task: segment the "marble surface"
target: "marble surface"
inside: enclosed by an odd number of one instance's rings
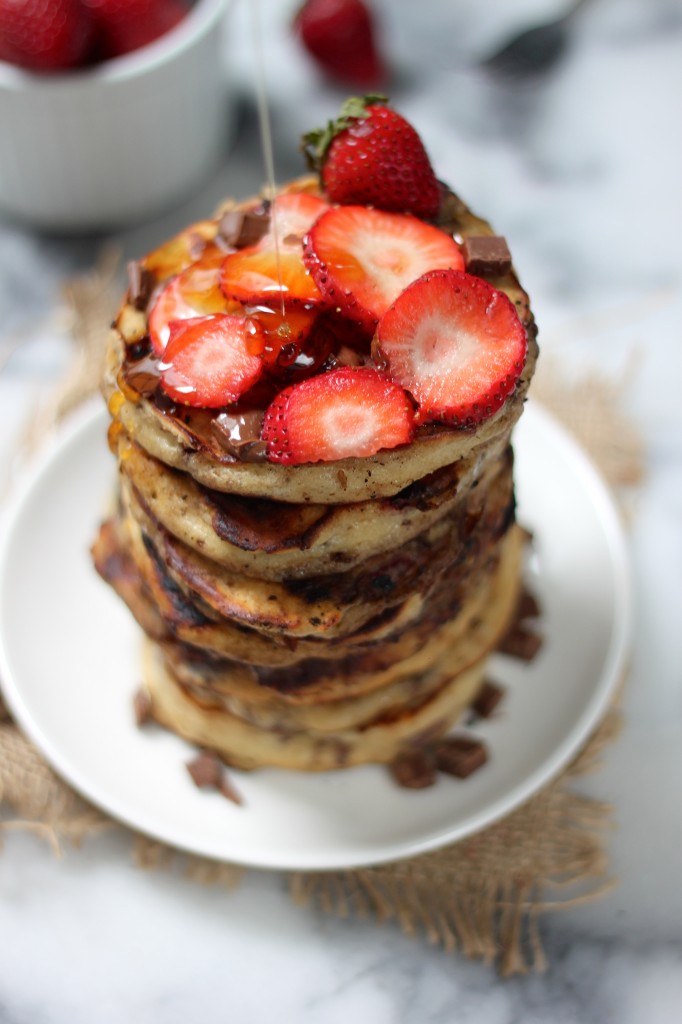
[[[291,906],[282,877],[254,872],[236,892],[200,888],[175,874],[138,872],[122,835],[104,836],[56,860],[37,838],[9,832],[0,861],[0,1024],[116,1024],[133,1021],[173,1024],[210,1019],[251,1022],[337,1022],[523,1024],[669,1024],[682,1019],[682,819],[679,796],[682,780],[682,478],[680,230],[682,226],[682,143],[678,108],[682,78],[682,4],[677,0],[593,0],[575,21],[571,48],[560,66],[540,82],[495,82],[476,63],[525,17],[552,14],[562,3],[449,0],[376,0],[396,69],[395,102],[419,127],[438,172],[507,236],[540,324],[542,349],[571,377],[594,371],[622,384],[625,407],[644,442],[648,476],[633,502],[630,541],[638,609],[625,732],[585,788],[615,805],[617,824],[609,849],[619,886],[600,903],[543,919],[542,930],[551,967],[545,975],[502,981],[489,969],[414,943],[390,928],[336,920]],[[30,407],[68,360],[68,346],[51,320],[62,280],[92,261],[105,238],[45,238],[0,220],[0,353],[25,338],[0,375],[0,456],[6,479],[13,435]],[[231,57],[240,107],[237,134],[222,166],[193,199],[154,222],[121,231],[115,238],[127,256],[138,255],[228,194],[247,195],[262,181],[245,4],[234,8]],[[301,57],[286,28],[290,4],[273,2],[268,8],[265,47],[273,112],[277,174],[282,179],[299,172],[298,133],[334,113],[344,92],[326,86]]]

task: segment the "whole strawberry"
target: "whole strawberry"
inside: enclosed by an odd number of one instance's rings
[[[91,21],[87,11],[79,0],[0,0],[0,59],[37,72],[53,72],[76,67],[85,59],[91,40]]]
[[[424,219],[435,219],[440,205],[441,190],[420,137],[406,119],[386,105],[386,96],[369,95],[362,99],[354,97],[346,101],[337,120],[329,123],[326,128],[304,135],[303,146],[309,165],[320,173],[322,184],[330,200],[338,204],[369,205],[387,211],[413,214]]]
[[[98,34],[102,57],[106,59],[124,55],[146,46],[176,26],[187,15],[188,6],[181,0],[84,0],[92,15]]]
[[[377,46],[375,29],[372,15],[363,0],[306,0],[295,19],[294,26],[308,52],[326,73],[339,81],[364,88],[375,88],[385,80],[385,68]]]

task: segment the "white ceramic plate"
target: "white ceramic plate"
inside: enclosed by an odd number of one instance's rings
[[[275,770],[233,774],[246,803],[243,808],[193,786],[184,766],[193,751],[183,741],[154,727],[140,730],[134,724],[131,700],[139,681],[140,633],[128,611],[92,568],[89,551],[116,473],[106,445],[107,414],[92,405],[70,423],[24,479],[5,518],[0,560],[0,666],[6,697],[19,723],[55,768],[76,789],[115,818],[161,841],[202,855],[260,867],[290,869],[328,869],[369,864],[411,855],[466,836],[509,812],[558,772],[578,749],[604,711],[623,668],[630,633],[631,595],[625,543],[608,494],[584,455],[546,412],[529,402],[515,435],[519,519],[536,533],[535,553],[529,566],[530,581],[543,606],[544,647],[531,666],[496,655],[490,672],[509,689],[500,714],[475,727],[492,752],[489,764],[463,783],[443,776],[433,788],[414,792],[395,787],[384,769],[372,766],[315,776]]]

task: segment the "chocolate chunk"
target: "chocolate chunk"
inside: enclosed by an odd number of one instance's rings
[[[211,787],[220,789],[223,777],[223,764],[217,755],[208,751],[203,751],[185,765],[195,785],[199,788],[206,788]]]
[[[500,236],[469,236],[464,240],[463,251],[466,272],[480,276],[499,276],[508,272],[511,268],[511,255],[505,238]]]
[[[10,714],[4,702],[1,693],[0,696],[0,722],[5,722],[10,721]]]
[[[241,413],[220,413],[213,423],[214,430],[226,439],[234,443],[245,443],[255,441],[260,438],[264,416],[263,410],[252,410]]]
[[[515,626],[503,639],[498,646],[497,650],[501,653],[529,662],[536,656],[542,645],[542,638],[537,634],[528,630],[521,626]]]
[[[152,719],[152,699],[148,688],[144,686],[140,686],[134,695],[133,700],[133,707],[136,724],[140,727],[144,725]]]
[[[405,751],[399,754],[389,766],[391,774],[396,783],[403,788],[414,789],[420,789],[432,786],[436,780],[436,774],[432,757],[426,751],[419,749]]]
[[[436,746],[434,753],[436,766],[438,770],[452,775],[458,778],[465,779],[487,762],[488,756],[485,745],[479,740],[461,736],[443,738]]]
[[[504,689],[497,684],[489,680],[484,681],[475,699],[472,704],[472,708],[478,716],[485,718],[489,718],[492,714],[503,698],[505,693]]]
[[[256,244],[268,231],[270,224],[270,217],[268,212],[258,212],[231,210],[221,216],[218,228],[218,234],[221,240],[227,245],[236,248],[242,248]]]
[[[235,788],[226,772],[223,772],[218,788],[222,796],[239,806],[243,806],[243,799],[241,795]]]
[[[260,439],[263,420],[263,411],[254,410],[240,414],[221,413],[212,423],[212,431],[215,438],[228,453],[243,462],[260,462],[265,460],[267,448],[265,442]]]
[[[237,453],[237,457],[244,462],[262,462],[266,460],[267,456],[267,445],[265,441],[257,440],[256,441],[246,442],[239,447]]]
[[[536,619],[540,617],[541,611],[538,601],[530,591],[524,589],[521,595],[516,615],[517,623],[527,619]]]
[[[127,264],[128,282],[128,300],[137,310],[145,310],[155,285],[155,278],[151,271],[145,267],[138,261],[131,261]]]
[[[188,251],[190,258],[194,261],[198,261],[205,251],[208,243],[206,238],[198,232],[191,232],[188,237]]]

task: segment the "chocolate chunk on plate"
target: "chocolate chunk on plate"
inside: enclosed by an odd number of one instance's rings
[[[505,636],[496,649],[501,653],[529,662],[533,660],[542,646],[542,637],[518,624]]]
[[[536,619],[540,617],[541,611],[539,604],[535,596],[529,591],[524,589],[521,595],[516,616],[518,622],[528,619]]]
[[[241,796],[232,783],[227,773],[224,771],[218,788],[222,796],[239,806],[243,805],[243,801]]]
[[[208,788],[217,790],[221,795],[240,807],[243,803],[242,797],[234,786],[226,771],[222,760],[214,753],[208,750],[204,750],[186,764],[187,769],[193,781],[197,788],[204,789]]]
[[[150,693],[146,686],[140,686],[135,693],[133,697],[133,708],[136,724],[140,727],[152,720],[152,701]]]
[[[468,236],[464,241],[462,250],[465,262],[465,268],[467,272],[478,276],[499,276],[508,272],[511,268],[511,255],[505,238],[501,236],[482,236]]]
[[[467,778],[486,763],[488,759],[487,750],[483,742],[477,739],[464,736],[451,736],[443,739],[436,746],[434,752],[436,766],[438,770],[462,779]]]
[[[223,765],[218,756],[208,751],[202,751],[185,765],[195,785],[199,788],[220,788],[223,775]]]
[[[503,699],[505,692],[502,687],[490,680],[484,680],[482,685],[472,704],[473,711],[479,716],[483,718],[489,718],[493,713]]]
[[[0,723],[3,722],[10,721],[10,714],[5,704],[1,692],[0,695]]]
[[[399,754],[390,765],[391,774],[396,783],[403,788],[414,789],[422,789],[433,785],[436,780],[436,774],[433,759],[427,751],[419,749],[405,751]]]

